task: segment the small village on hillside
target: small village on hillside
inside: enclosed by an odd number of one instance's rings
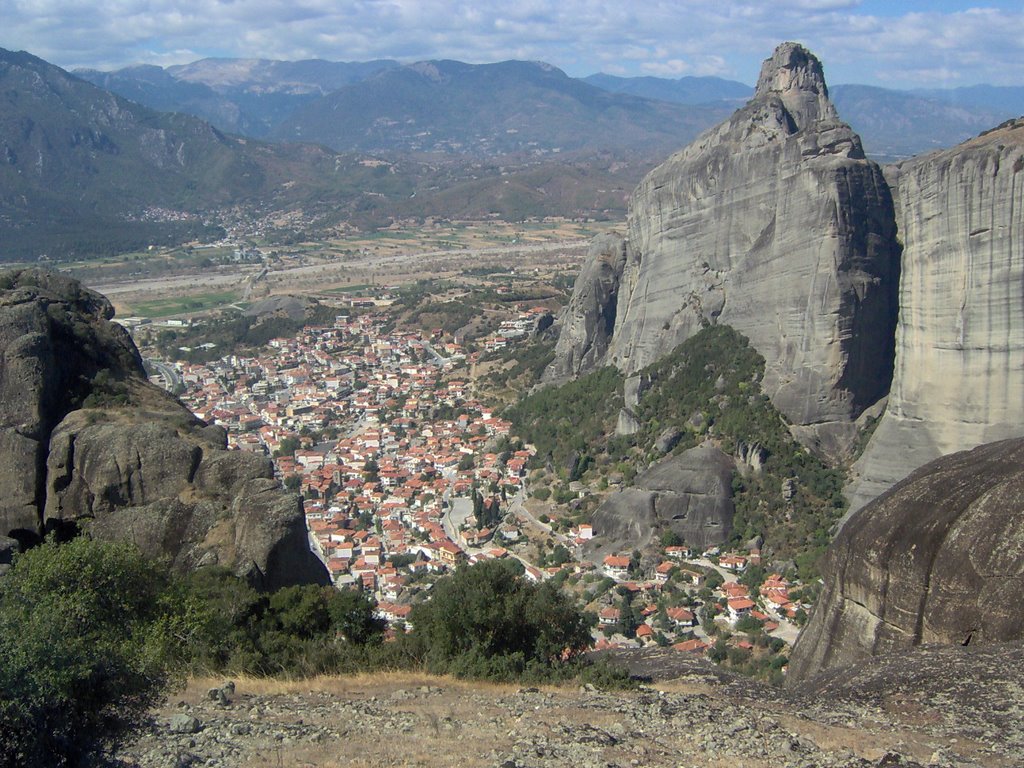
[[[601,557],[593,551],[602,534],[589,523],[558,522],[559,507],[530,497],[529,474],[535,450],[512,433],[512,424],[479,399],[458,367],[509,345],[525,343],[538,313],[523,306],[518,315],[468,349],[444,333],[394,330],[386,312],[339,315],[331,325],[307,327],[293,338],[274,338],[263,352],[250,357],[232,353],[210,363],[159,363],[164,384],[175,384],[187,406],[201,419],[225,427],[231,448],[270,455],[282,483],[303,495],[311,548],[324,562],[336,587],[362,589],[374,598],[392,633],[406,631],[412,604],[427,597],[435,576],[487,558],[517,558],[528,580],[557,579],[595,614],[594,649],[663,645],[738,665],[762,657],[778,675],[810,605],[800,602],[800,586],[762,568],[758,550],[736,553],[691,551],[684,541],[668,537],[654,558],[627,551]]]

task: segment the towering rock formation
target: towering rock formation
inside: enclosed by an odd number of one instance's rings
[[[147,382],[139,354],[127,333],[109,321],[114,311],[107,300],[66,277],[36,270],[18,270],[0,274],[0,540],[7,536],[29,545],[44,532],[87,526],[94,537],[132,541],[151,556],[166,558],[180,572],[211,564],[230,568],[255,586],[270,589],[289,584],[328,581],[325,568],[310,551],[300,498],[279,488],[269,459],[226,449],[226,433],[197,421],[176,399]]]
[[[568,306],[563,314],[563,322],[556,345],[555,358],[544,375],[547,382],[564,382],[581,372],[597,367],[603,360],[614,330],[619,286],[626,257],[626,245],[620,236],[610,234],[597,237],[591,244]]]
[[[605,256],[592,257],[579,279],[562,327],[589,354],[570,356],[570,341],[560,345],[551,372],[562,376],[609,362],[630,374],[657,360],[708,322],[728,323],[747,336],[767,361],[763,389],[793,424],[807,426],[803,437],[823,440],[826,452],[851,436],[850,420],[886,393],[891,378],[899,257],[891,195],[879,168],[865,157],[858,137],[839,118],[828,97],[820,62],[800,45],[785,43],[764,63],[755,96],[745,107],[649,174],[631,196],[626,257],[616,286],[610,284],[619,264]],[[616,295],[612,333],[608,341],[598,317],[607,322],[612,293]],[[597,258],[605,258],[605,269],[594,266]]]
[[[899,228],[904,245],[895,371],[886,411],[856,469],[861,478],[852,485],[852,508],[860,507],[913,470],[938,456],[1002,438],[1024,435],[1024,119],[1018,119],[944,152],[933,153],[886,170],[895,192]]]
[[[797,683],[822,671],[878,655],[923,644],[978,645],[1024,640],[1024,616],[1019,608],[1024,583],[1024,439],[1012,439],[943,457],[925,466],[852,516],[829,549],[824,575],[825,588],[791,658],[789,680]]]

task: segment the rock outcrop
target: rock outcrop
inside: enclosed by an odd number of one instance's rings
[[[1024,616],[1019,609],[1024,577],[1024,438],[993,443],[945,457],[926,465],[850,518],[829,549],[824,574],[825,588],[791,658],[789,678],[798,682],[826,669],[922,644],[979,645],[1024,640]]]
[[[597,237],[590,245],[583,267],[578,277],[569,303],[562,314],[562,319],[553,362],[545,372],[544,381],[554,383],[563,382],[602,363],[614,330],[619,286],[626,257],[626,244],[620,236],[610,234]]]
[[[708,323],[722,322],[737,328],[767,360],[763,387],[778,409],[795,425],[814,425],[806,440],[822,439],[824,450],[841,448],[853,433],[849,421],[887,392],[891,377],[899,262],[892,198],[879,167],[865,157],[858,137],[839,117],[829,100],[820,62],[799,45],[786,42],[764,64],[754,98],[731,117],[648,174],[630,200],[625,257],[617,283],[618,261],[592,257],[582,272],[566,317],[552,373],[561,375],[599,364],[613,364],[629,374],[651,364]],[[615,319],[608,339],[607,319]],[[615,295],[613,314],[607,302]]]
[[[725,541],[731,534],[734,509],[732,498],[732,479],[735,463],[730,457],[712,446],[698,446],[674,456],[667,457],[657,462],[635,479],[633,486],[614,493],[595,511],[592,523],[601,536],[593,545],[609,552],[630,550],[646,546],[658,531],[673,530],[689,544],[702,550]]]
[[[114,311],[107,300],[65,277],[33,269],[0,274],[0,526],[0,533],[30,545],[48,530],[70,531],[84,526],[98,538],[134,541],[145,553],[167,559],[180,572],[211,564],[228,567],[258,587],[270,589],[294,583],[326,583],[326,570],[310,550],[299,496],[284,492],[274,478],[269,459],[226,449],[226,433],[197,421],[174,397],[147,383],[139,354],[126,331],[109,321]]]
[[[996,440],[1024,435],[1024,118],[1005,124],[961,145],[886,169],[895,193],[898,222],[904,245],[894,377],[886,411],[856,468],[859,478],[852,487],[851,507],[858,508],[916,468],[939,456]]]

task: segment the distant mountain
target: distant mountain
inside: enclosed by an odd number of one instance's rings
[[[226,135],[197,117],[159,113],[97,87],[27,53],[14,53],[0,49],[0,261],[33,259],[43,254],[59,259],[112,253],[218,235],[219,231],[207,223],[224,206],[244,205],[264,212],[300,209],[303,215],[274,235],[283,241],[304,239],[343,223],[371,231],[400,218],[499,216],[510,221],[532,216],[583,216],[600,218],[624,214],[626,196],[651,164],[650,157],[627,151],[500,162],[456,159],[427,163],[396,156],[386,159],[364,153],[337,154],[318,145],[288,143],[273,144]],[[141,67],[136,74],[155,83],[165,82],[165,71]],[[174,87],[202,95],[204,86],[180,82]]]
[[[249,200],[276,207],[338,194],[373,171],[320,148],[272,145],[229,137],[194,116],[159,113],[109,93],[25,52],[15,53],[0,49],[0,261],[47,254],[54,258],[127,249],[151,243],[180,241],[209,230],[201,218],[181,214]]]
[[[866,152],[880,162],[892,162],[930,151],[954,146],[1005,120],[1019,115],[1020,111],[1004,107],[958,104],[953,94],[946,92],[945,97],[928,97],[910,92],[859,85],[838,85],[830,89],[830,94],[841,116],[860,134]]]
[[[904,91],[859,85],[837,85],[829,88],[830,96],[840,114],[861,137],[865,151],[879,162],[893,162],[918,154],[955,145],[1004,120],[1024,114],[1024,88],[998,87],[983,85],[963,88]],[[737,82],[713,78],[681,78],[677,80],[652,77],[623,78],[599,74],[586,77],[585,81],[606,90],[685,104],[748,99],[754,90]]]
[[[911,92],[922,97],[943,101],[969,109],[979,108],[1007,114],[1015,117],[1024,115],[1024,87],[1017,87],[982,85],[946,89],[918,89]]]
[[[95,70],[76,70],[74,74],[116,94],[157,110],[181,112],[203,118],[222,130],[260,138],[265,137],[282,121],[301,106],[327,93],[387,69],[399,66],[397,62],[385,60],[352,63],[311,60],[290,62],[255,59],[205,59],[189,64],[163,68],[152,66],[134,66],[106,73]]]
[[[724,105],[699,106],[679,105],[608,92],[567,75],[551,65],[538,62],[509,61],[478,66],[454,61],[428,61],[390,70],[345,87],[299,109],[274,132],[276,138],[317,142],[339,150],[403,151],[488,156],[524,153],[535,155],[553,153],[626,148],[667,152],[681,147],[732,110]]]
[[[599,73],[582,78],[586,82],[607,91],[684,104],[705,104],[715,102],[737,102],[737,107],[753,95],[753,88],[742,83],[715,77],[702,77],[688,76],[675,79],[652,77],[621,77]]]

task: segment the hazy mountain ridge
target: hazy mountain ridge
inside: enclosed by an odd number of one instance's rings
[[[687,142],[729,112],[728,107],[685,107],[624,95],[612,94],[573,78],[551,65],[535,62],[510,61],[475,66],[455,61],[428,61],[390,70],[339,90],[298,110],[274,133],[278,138],[322,143],[332,148],[486,155],[612,149],[660,149],[667,151]]]
[[[472,65],[459,62],[423,62],[404,66],[395,61],[337,62],[321,60],[205,59],[166,68],[143,66],[105,72],[82,70],[75,73],[87,80],[154,109],[183,112],[204,118],[223,130],[261,138],[269,137],[318,141],[339,150],[420,150],[463,153],[475,149],[505,153],[510,151],[622,145],[631,133],[614,128],[632,126],[638,143],[675,149],[749,98],[754,89],[742,83],[717,77],[621,77],[600,73],[573,79],[550,65],[524,62]],[[981,85],[947,89],[898,90],[853,84],[833,86],[831,96],[842,116],[861,136],[868,154],[885,163],[954,145],[1003,120],[1024,114],[1024,88]],[[569,93],[551,77],[546,85],[555,91],[546,95],[527,87],[538,72],[552,74],[620,96],[671,103],[691,108],[680,112],[650,105],[610,102],[602,105],[579,90]],[[483,72],[503,67],[525,78],[518,88],[477,88],[471,80],[487,81]],[[543,112],[569,108],[566,126],[593,138],[582,141],[560,127],[558,118],[547,119]],[[530,121],[516,113],[516,101],[526,96]],[[416,89],[415,72],[440,89]],[[527,137],[523,123],[537,124],[537,130]],[[423,74],[431,70],[446,74],[433,80]],[[681,121],[682,131],[674,135],[672,125]],[[340,112],[345,114],[340,125],[333,125]],[[447,91],[468,88],[463,95]],[[705,110],[721,110],[709,118]],[[572,107],[574,98],[586,103]]]
[[[301,106],[332,91],[387,69],[399,66],[397,62],[386,60],[363,62],[332,62],[321,60],[281,61],[258,59],[203,59],[192,63],[164,68],[148,65],[129,67],[109,72],[85,69],[75,70],[74,74],[112,92],[155,109],[188,113],[206,119],[223,130],[240,133],[258,138],[267,136],[279,123]]]
[[[585,82],[608,91],[685,104],[705,104],[722,101],[741,103],[753,95],[753,88],[743,83],[716,77],[702,77],[688,76],[672,79],[649,76],[635,77],[622,77],[601,73],[597,73],[581,78]]]

